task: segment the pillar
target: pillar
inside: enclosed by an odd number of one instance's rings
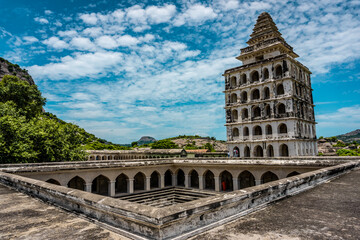
[[[86,182],[85,185],[85,191],[88,192],[92,192],[92,182]]]
[[[203,176],[201,175],[199,175],[199,188],[200,190],[204,189],[204,183]]]
[[[185,174],[185,188],[189,188],[189,175]]]
[[[165,186],[165,176],[164,175],[160,175],[160,188],[164,188]]]
[[[114,197],[115,195],[115,185],[116,181],[109,181],[109,191],[108,189],[109,193],[109,196]]]
[[[257,179],[256,181],[255,179],[256,186],[261,185],[262,184],[261,179]]]
[[[128,193],[133,193],[134,191],[134,179],[127,179],[128,187],[127,189]]]
[[[220,190],[220,180],[219,176],[214,176],[215,184],[215,191],[219,192]]]
[[[145,190],[150,190],[150,181],[151,177],[146,177],[146,184],[145,182],[146,185]]]
[[[238,182],[238,178],[233,178],[233,189],[234,191],[239,189]]]
[[[177,179],[177,175],[176,174],[172,174],[172,186],[176,186],[177,185],[177,181],[176,183]]]

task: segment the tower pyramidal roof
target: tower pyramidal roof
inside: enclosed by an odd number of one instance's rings
[[[272,51],[276,49],[280,51],[282,55],[283,54],[288,54],[294,58],[299,56],[294,52],[292,47],[285,41],[278,29],[275,23],[269,13],[263,11],[258,17],[249,40],[247,41],[248,47],[241,49],[241,54],[236,58],[242,61],[252,57],[255,57],[262,54],[266,52]]]

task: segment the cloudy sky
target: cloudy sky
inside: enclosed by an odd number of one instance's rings
[[[258,15],[265,10],[270,13],[284,37],[300,57],[298,59],[313,72],[312,79],[318,136],[330,136],[347,132],[360,127],[360,0],[304,0],[298,1],[276,0],[252,1],[229,0],[199,1],[186,0],[172,1],[141,1],[40,0],[34,1],[22,0],[0,0],[0,56],[20,65],[28,70],[47,99],[46,110],[67,121],[75,123],[100,137],[118,143],[127,143],[147,134],[158,139],[184,134],[197,134],[225,139],[224,94],[224,81],[222,74],[225,69],[241,65],[235,58],[246,44]]]

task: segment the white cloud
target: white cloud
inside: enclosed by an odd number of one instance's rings
[[[152,6],[147,7],[145,11],[148,18],[151,23],[159,24],[160,23],[169,22],[176,12],[176,7],[173,5],[166,5],[162,7]]]
[[[49,47],[60,50],[63,49],[68,48],[68,44],[65,41],[61,40],[57,37],[50,37],[50,38],[43,41],[41,42],[47,45]]]
[[[45,18],[35,17],[34,20],[39,23],[42,24],[47,24],[50,22]]]
[[[91,13],[89,14],[82,14],[78,17],[85,23],[91,25],[95,25],[98,21],[98,19],[95,13]]]
[[[90,27],[92,28],[87,28],[83,30],[83,34],[88,35],[86,36],[96,37],[100,36],[102,34],[103,30],[101,27]]]
[[[24,40],[26,44],[31,44],[39,41],[36,37],[32,36],[26,36],[22,38],[24,39],[22,40]]]
[[[79,37],[75,37],[70,41],[70,45],[74,48],[80,50],[93,50],[95,49],[95,45],[93,44],[89,38]]]
[[[127,9],[127,11],[126,16],[130,23],[137,24],[146,24],[147,22],[146,11],[140,6],[138,4]]]
[[[56,80],[65,79],[69,80],[76,79],[84,77],[94,77],[103,76],[116,67],[119,63],[123,61],[122,53],[110,52],[95,52],[97,53],[76,54],[73,56],[67,56],[62,58],[57,62],[50,63],[43,66],[33,65],[35,66],[28,67],[29,71],[34,78],[41,79],[49,79]]]
[[[73,30],[68,30],[66,31],[59,31],[58,34],[59,36],[64,37],[74,37],[78,35],[77,31]]]
[[[137,45],[140,41],[136,38],[129,35],[125,35],[123,36],[122,36],[118,38],[117,37],[117,42],[119,46],[132,46]]]
[[[102,36],[96,39],[96,44],[101,47],[105,49],[113,49],[118,47],[119,46],[118,43],[113,37],[109,36]]]
[[[176,26],[180,26],[186,24],[192,25],[201,24],[206,21],[212,19],[213,19],[218,16],[217,15],[211,7],[207,7],[203,5],[197,4],[190,6],[186,11],[176,17],[174,24]]]
[[[50,10],[46,10],[43,12],[47,15],[50,15],[54,13]]]

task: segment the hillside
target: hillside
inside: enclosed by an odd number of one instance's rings
[[[19,65],[10,63],[10,62],[0,57],[0,81],[5,75],[9,75],[16,76],[20,79],[26,81],[31,85],[35,85],[34,81],[32,78],[25,69],[21,69]]]
[[[339,140],[345,141],[343,142],[348,143],[355,141],[360,142],[360,129],[358,129],[341,135],[339,135],[335,137]]]
[[[206,148],[205,147],[205,145],[208,144],[212,145],[215,151],[227,151],[227,147],[226,146],[225,141],[216,140],[214,137],[202,137],[197,135],[191,136],[181,135],[183,136],[181,136],[170,138],[165,139],[173,142],[179,146],[179,148],[192,149]]]

